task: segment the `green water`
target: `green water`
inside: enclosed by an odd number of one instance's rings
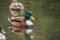
[[[34,23],[35,25],[34,26],[34,30],[32,34],[34,35],[34,39],[32,40],[60,40],[60,0],[18,0],[23,3],[25,7],[25,10],[31,10],[33,14],[33,15],[36,19]],[[10,13],[8,8],[10,4],[11,0],[0,0],[0,24],[2,24],[3,25],[5,30],[6,30],[7,34],[6,32],[7,40],[21,40],[19,39],[24,40],[24,38],[18,35],[11,32],[9,32],[11,31],[6,28],[10,26],[9,25],[8,23],[9,23],[7,19],[11,14]],[[22,2],[25,1],[27,2]]]

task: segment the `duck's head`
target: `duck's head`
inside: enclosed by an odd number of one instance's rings
[[[2,30],[2,25],[0,25],[0,33]]]
[[[25,13],[26,17],[30,17],[28,18],[34,20],[36,19],[32,16],[32,12],[28,11]]]
[[[32,15],[32,12],[31,11],[27,11],[26,14]]]

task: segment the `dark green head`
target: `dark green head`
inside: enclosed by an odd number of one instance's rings
[[[28,11],[24,14],[27,14],[32,15],[32,12],[30,11]]]
[[[32,14],[30,11],[26,11],[24,17],[25,15],[25,20],[30,20],[30,18]]]

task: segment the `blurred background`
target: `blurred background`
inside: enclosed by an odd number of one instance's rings
[[[34,29],[32,33],[34,35],[34,39],[31,40],[60,40],[60,0],[17,0],[20,2],[24,5],[25,9],[25,11],[28,10],[32,11],[33,15],[34,16],[36,20],[34,22]],[[0,0],[0,24],[2,24],[4,28],[7,33],[6,34],[7,40],[24,40],[24,36],[20,36],[11,32],[12,31],[8,30],[9,25],[8,18],[8,17],[12,16],[11,15],[8,8],[11,2],[11,0]]]

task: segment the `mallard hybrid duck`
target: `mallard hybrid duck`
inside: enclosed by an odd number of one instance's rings
[[[29,11],[28,11],[24,13],[25,15],[24,14],[25,20],[31,20],[29,19],[35,20],[35,18],[33,17],[31,12]]]

